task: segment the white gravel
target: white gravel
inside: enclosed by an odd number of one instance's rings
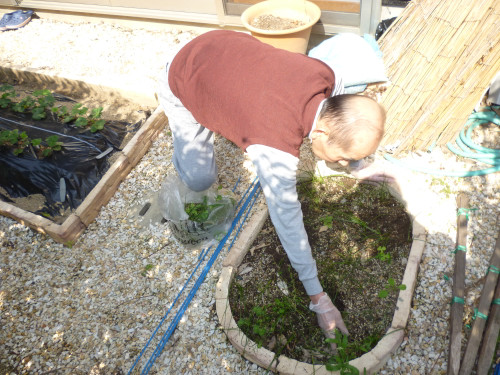
[[[173,241],[168,230],[161,224],[143,225],[135,217],[151,192],[158,190],[164,177],[173,170],[170,160],[172,147],[166,128],[149,151],[120,186],[118,191],[72,248],[67,248],[5,217],[0,217],[0,373],[120,374],[128,371],[198,261],[200,249],[184,250]],[[405,340],[380,374],[445,374],[448,354],[448,326],[451,285],[443,276],[453,274],[453,257],[449,254],[456,244],[456,194],[461,191],[467,192],[476,211],[471,213],[468,230],[466,321],[470,321],[481,291],[481,278],[485,275],[499,229],[500,199],[500,173],[468,178],[452,178],[405,172],[438,202],[422,221],[429,234],[421,266]],[[167,55],[197,33],[175,28],[160,31],[86,22],[71,23],[35,18],[23,29],[0,33],[0,62],[2,66],[24,66],[67,77],[97,82],[142,82],[148,87],[152,87]],[[224,248],[150,373],[161,374],[256,374],[267,373],[238,354],[220,330],[215,311],[214,291],[225,252]],[[243,192],[253,177],[252,167],[238,149],[222,138],[216,144],[221,185],[232,187],[241,175],[238,192]],[[407,157],[436,168],[455,170],[478,168],[471,160],[459,160],[449,153],[436,149],[430,153],[411,154]],[[154,340],[138,367],[142,368],[158,341]],[[167,319],[160,334],[170,324]],[[495,148],[500,147],[497,135]]]

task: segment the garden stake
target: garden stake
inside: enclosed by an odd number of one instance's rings
[[[460,367],[460,359],[462,332],[464,305],[465,285],[465,271],[467,232],[467,227],[468,215],[466,215],[468,209],[469,197],[462,193],[457,198],[457,228],[455,256],[455,264],[453,277],[452,298],[450,312],[450,340],[449,344],[448,375],[458,375]]]
[[[483,337],[483,341],[479,355],[478,363],[476,373],[478,375],[485,375],[489,372],[496,345],[500,330],[500,276],[497,281],[497,285],[494,299],[492,304],[486,329]],[[497,247],[499,242],[497,240]]]
[[[460,371],[460,375],[466,375],[470,374],[475,363],[476,357],[486,323],[486,322],[497,284],[499,274],[497,272],[500,267],[500,236],[497,240],[494,252],[492,256],[480,298],[479,307],[475,310],[476,312],[471,334],[464,354]]]

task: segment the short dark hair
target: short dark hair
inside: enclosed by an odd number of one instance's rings
[[[328,144],[334,144],[344,150],[350,150],[354,142],[356,136],[362,129],[372,130],[380,142],[383,135],[383,126],[386,116],[384,108],[379,105],[383,122],[382,127],[358,111],[354,109],[353,102],[362,98],[376,102],[370,97],[352,94],[344,94],[331,97],[327,99],[322,108],[319,115],[319,120],[323,121],[328,125],[330,132],[328,140]]]

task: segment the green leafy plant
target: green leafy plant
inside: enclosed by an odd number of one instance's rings
[[[287,314],[294,310],[292,305],[288,301],[280,299],[275,299],[274,303],[264,306],[254,306],[252,309],[252,318],[242,318],[238,320],[238,326],[241,328],[250,328],[256,336],[255,341],[259,348],[274,335],[278,326]]]
[[[325,366],[328,371],[339,371],[341,375],[359,375],[359,370],[355,367],[349,364],[350,359],[347,351],[348,345],[348,340],[347,335],[342,334],[337,328],[335,331],[335,339],[329,338],[325,339],[326,342],[332,344],[336,344],[337,348],[337,353],[333,356],[329,358],[325,365]]]
[[[24,113],[34,107],[36,102],[35,101],[33,97],[29,96],[25,97],[21,101],[13,103],[11,107],[12,110],[19,113]]]
[[[46,116],[46,111],[54,105],[55,99],[52,94],[47,88],[42,90],[37,90],[32,93],[35,97],[36,103],[31,110],[32,116],[33,119],[38,120],[44,119]]]
[[[329,227],[327,228],[332,228],[333,218],[333,217],[329,215],[330,216],[325,216],[319,219],[322,221],[323,225]]]
[[[378,295],[381,298],[386,298],[389,294],[391,292],[397,292],[401,290],[406,290],[406,285],[404,284],[397,286],[394,279],[393,278],[389,278],[387,283],[384,289],[381,290]]]
[[[47,146],[44,147],[42,151],[43,156],[47,157],[51,155],[54,151],[60,151],[62,148],[63,143],[59,141],[58,142],[58,137],[57,135],[53,135],[48,137],[45,139]]]
[[[25,148],[29,145],[30,141],[26,132],[19,133],[18,128],[10,131],[6,130],[0,132],[0,146],[6,146],[13,149],[13,152],[16,156],[22,153]]]
[[[18,156],[31,144],[40,155],[44,157],[50,156],[55,151],[61,151],[63,143],[59,141],[57,135],[48,136],[45,140],[45,144],[42,144],[42,139],[38,138],[30,140],[26,132],[19,133],[18,128],[13,130],[5,130],[0,132],[0,146],[8,147],[13,149],[13,153]]]
[[[79,127],[86,126],[86,122],[84,123],[85,118],[83,116],[87,114],[88,108],[83,106],[81,103],[75,103],[72,108],[68,110],[66,106],[59,107],[55,107],[51,110],[60,118],[63,123],[75,122],[75,126]],[[79,122],[78,119],[82,119]]]
[[[55,100],[51,92],[46,89],[33,91],[33,96],[29,95],[25,97],[18,102],[14,102],[10,100],[10,97],[15,97],[16,95],[12,88],[9,90],[7,87],[7,91],[3,94],[7,96],[3,102],[2,108],[9,108],[16,112],[21,113],[31,112],[32,118],[36,120],[45,119],[47,110],[55,104]]]
[[[208,204],[208,197],[204,196],[202,203],[185,203],[185,211],[189,216],[189,220],[201,223],[205,222],[209,217],[211,212],[218,207],[224,206],[221,204]],[[221,194],[216,197],[216,201],[220,201],[222,198]]]
[[[374,257],[382,261],[389,263],[392,261],[392,257],[391,254],[387,253],[386,252],[386,247],[384,246],[379,246],[377,249],[377,255]]]
[[[10,85],[4,85],[0,86],[0,93],[2,93],[0,97],[0,108],[4,108],[2,109],[9,108],[12,104],[14,102],[10,99],[15,97],[16,95],[14,88]]]
[[[91,110],[89,115],[87,115],[89,109],[85,107],[80,103],[76,103],[70,110],[66,106],[58,107],[53,107],[52,110],[63,123],[73,123],[74,126],[81,128],[90,127],[90,131],[93,133],[103,129],[106,121],[100,118],[102,115],[103,108],[101,107],[95,108]]]
[[[91,110],[90,113],[88,108],[79,103],[74,104],[69,110],[66,106],[58,107],[54,106],[56,101],[52,93],[47,89],[33,91],[32,96],[28,95],[17,102],[13,100],[17,95],[12,85],[2,85],[0,88],[0,108],[7,109],[20,113],[31,113],[33,119],[40,120],[46,118],[47,110],[53,113],[64,123],[73,123],[74,126],[82,128],[89,127],[91,132],[93,133],[103,129],[106,121],[101,119],[103,108],[99,107]]]

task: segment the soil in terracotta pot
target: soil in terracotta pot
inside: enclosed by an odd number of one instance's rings
[[[269,31],[272,30],[286,30],[296,28],[304,25],[305,23],[299,20],[270,15],[262,15],[257,17],[252,20],[251,25],[256,28]]]
[[[314,256],[316,260],[321,284],[341,313],[350,333],[344,353],[349,359],[353,359],[372,349],[390,327],[401,282],[411,245],[411,222],[403,206],[383,187],[360,183],[344,176],[311,180],[297,185],[304,216],[304,222]],[[258,344],[274,352],[303,362],[314,363],[324,363],[332,357],[332,352],[316,322],[316,316],[308,309],[309,299],[296,273],[292,268],[269,218],[240,265],[230,289],[230,305],[235,320],[246,335]]]

